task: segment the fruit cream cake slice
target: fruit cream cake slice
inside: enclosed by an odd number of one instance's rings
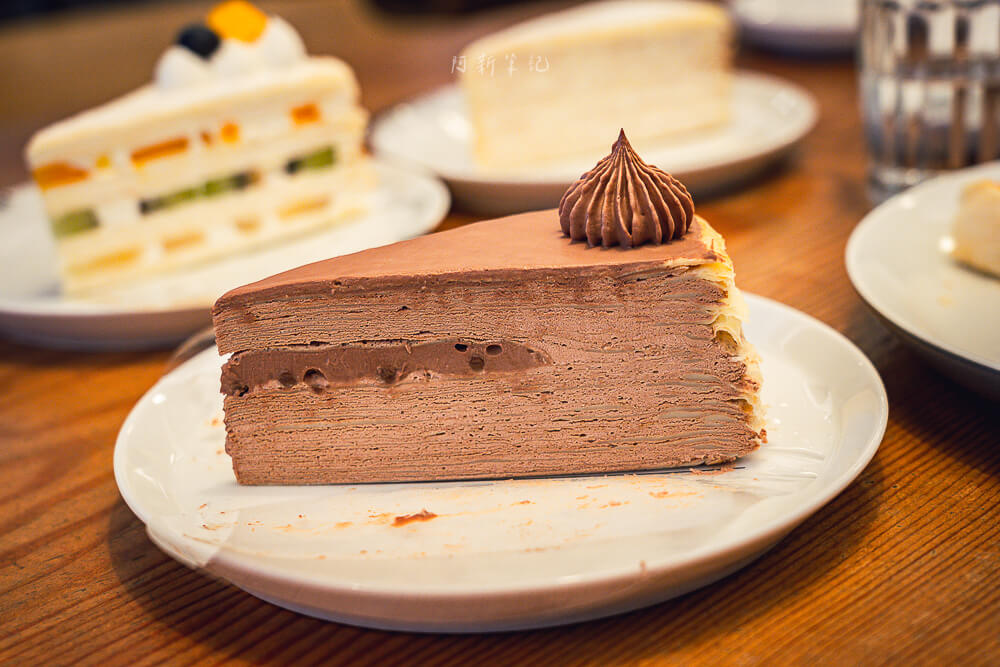
[[[206,23],[185,27],[157,64],[154,82],[111,102],[45,128],[31,139],[26,157],[42,196],[57,243],[65,291],[78,292],[248,249],[326,226],[365,209],[367,196],[374,183],[373,173],[360,148],[368,114],[358,105],[358,86],[350,67],[333,57],[308,57],[296,31],[279,17],[266,15],[243,1],[221,3],[208,15]]]
[[[624,124],[638,146],[723,124],[730,118],[732,74],[731,57],[732,26],[724,8],[712,4],[679,0],[648,0],[592,3],[537,18],[486,37],[469,45],[456,63],[472,127],[476,160],[483,166],[500,170],[519,170],[539,164],[579,158],[591,161],[602,155],[608,139]]]
[[[621,137],[613,152],[569,190],[560,208],[507,217],[308,265],[229,292],[216,303],[214,317],[219,350],[230,355],[222,371],[227,444],[238,481],[243,484],[313,484],[516,477],[641,470],[731,461],[756,449],[765,436],[757,356],[742,334],[743,307],[722,237],[695,213],[686,189],[665,173],[640,161]]]

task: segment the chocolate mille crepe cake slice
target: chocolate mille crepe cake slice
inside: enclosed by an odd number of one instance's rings
[[[316,484],[514,477],[633,471],[731,461],[756,449],[765,436],[757,355],[742,335],[743,308],[722,237],[694,213],[690,197],[680,182],[637,158],[622,134],[611,154],[570,188],[559,208],[493,220],[305,266],[229,292],[216,303],[214,315],[219,350],[231,354],[223,369],[227,446],[241,484]]]

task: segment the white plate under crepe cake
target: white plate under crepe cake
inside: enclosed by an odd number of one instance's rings
[[[228,579],[253,594],[307,614],[375,627],[429,631],[505,630],[579,621],[647,605],[713,581],[757,557],[856,476],[875,452],[885,427],[888,403],[876,372],[849,341],[804,315],[762,299],[751,299],[750,313],[760,324],[746,331],[764,355],[763,367],[742,326],[747,317],[721,237],[699,216],[683,184],[636,157],[622,133],[610,154],[569,188],[559,208],[494,220],[314,264],[232,291],[214,307],[217,341],[225,353],[220,403],[217,361],[209,350],[167,376],[142,400],[123,426],[114,456],[118,486],[156,544],[181,561]],[[687,466],[735,461],[711,474]]]
[[[761,355],[762,399],[768,408],[768,443],[727,470],[708,475],[677,471],[506,481],[275,487],[238,485],[226,452],[217,352],[210,349],[164,378],[142,398],[123,425],[115,450],[115,476],[123,498],[145,525],[153,542],[177,560],[222,578],[260,598],[311,616],[364,626],[409,631],[468,632],[530,628],[581,621],[653,604],[715,581],[756,559],[852,482],[876,452],[885,427],[889,404],[878,375],[863,354],[843,336],[804,314],[760,297],[745,295],[750,316],[744,332]],[[776,568],[765,576],[781,578]]]

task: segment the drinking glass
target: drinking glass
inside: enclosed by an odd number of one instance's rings
[[[862,113],[870,160],[868,178],[869,192],[876,202],[937,173],[1000,158],[1000,0],[861,0],[861,22],[859,60]]]

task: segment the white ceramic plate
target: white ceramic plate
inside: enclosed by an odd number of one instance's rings
[[[218,354],[210,349],[169,373],[141,399],[124,424],[116,444],[114,466],[119,490],[157,545],[177,560],[225,579],[256,596],[301,613],[356,625],[398,630],[465,632],[531,628],[573,622],[630,610],[670,598],[723,577],[760,556],[810,514],[841,492],[871,460],[884,434],[888,409],[882,381],[865,356],[844,337],[808,316],[772,301],[748,295],[751,320],[746,332],[763,356],[764,399],[768,407],[768,444],[727,471],[710,474],[681,471],[509,481],[391,484],[313,487],[239,487],[224,449]],[[396,518],[426,510],[437,518],[395,526]]]
[[[740,25],[743,38],[749,42],[760,46],[799,53],[839,53],[851,51],[855,46],[859,20],[859,0],[729,0],[731,11]]]
[[[430,169],[448,183],[457,202],[467,209],[489,214],[501,214],[556,206],[565,189],[602,156],[516,172],[490,171],[475,164],[471,152],[471,127],[466,115],[462,93],[456,86],[447,86],[432,93],[396,107],[379,116],[372,125],[371,144],[379,156]],[[641,147],[643,159],[672,173],[697,193],[739,181],[783,155],[806,135],[817,119],[817,107],[811,95],[794,85],[769,76],[738,72],[734,82],[732,120],[727,126],[667,144]]]
[[[947,252],[950,242],[950,228],[958,209],[960,192],[965,185],[976,180],[989,179],[1000,181],[1000,161],[937,177],[888,200],[868,214],[852,233],[846,249],[847,271],[856,290],[888,326],[916,351],[942,371],[975,390],[1000,401],[1000,280],[954,262]]]
[[[210,323],[210,307],[227,290],[306,263],[418,236],[433,229],[447,213],[450,203],[448,191],[434,176],[377,162],[378,183],[369,212],[337,227],[264,250],[219,261],[122,287],[102,297],[101,302],[67,298],[59,293],[55,253],[39,194],[32,185],[14,187],[0,203],[0,333],[33,344],[91,349],[158,346],[174,343]]]

